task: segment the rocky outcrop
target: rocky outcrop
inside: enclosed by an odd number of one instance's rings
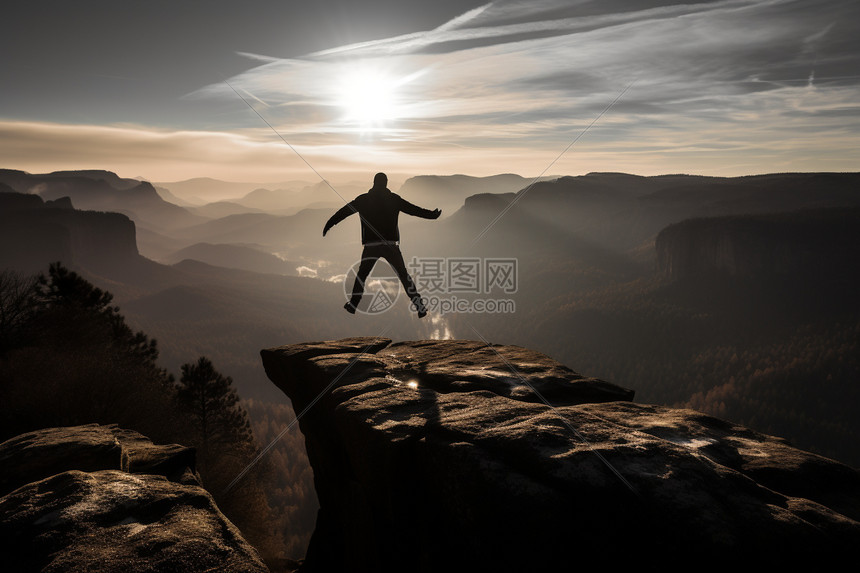
[[[201,487],[194,469],[194,450],[180,445],[157,445],[138,433],[113,426],[93,425],[45,429],[23,434],[0,444],[0,539],[4,548],[2,570],[9,571],[79,572],[212,571],[267,572],[266,568],[255,551],[216,506],[211,496]]]
[[[810,558],[825,563],[849,556],[860,541],[860,473],[844,465],[791,447],[784,441],[697,412],[630,402],[634,392],[602,381],[581,376],[548,357],[529,349],[471,341],[420,341],[393,343],[387,339],[360,338],[285,346],[261,351],[268,377],[292,399],[305,437],[320,504],[317,526],[302,571],[559,571],[604,559],[616,565],[678,569],[703,564],[782,564]]]

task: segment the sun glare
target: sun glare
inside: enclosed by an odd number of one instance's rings
[[[361,67],[346,75],[340,85],[337,103],[344,111],[344,120],[349,123],[356,124],[363,130],[370,130],[388,127],[390,123],[401,117],[401,96],[399,89],[404,81],[382,71]]]

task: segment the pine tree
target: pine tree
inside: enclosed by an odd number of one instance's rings
[[[69,270],[60,263],[54,263],[49,266],[49,275],[39,274],[32,301],[32,306],[36,316],[43,319],[37,322],[48,322],[50,332],[66,335],[68,328],[75,331],[75,338],[90,337],[116,348],[126,355],[133,357],[150,366],[155,366],[158,355],[157,343],[142,332],[133,332],[119,312],[119,306],[112,305],[113,295],[96,287],[75,272]],[[63,324],[67,328],[57,328]]]
[[[254,441],[246,411],[239,403],[239,397],[232,385],[232,378],[223,375],[215,369],[211,361],[205,357],[200,357],[197,362],[184,364],[181,368],[182,373],[177,390],[177,397],[189,416],[195,441],[198,448],[202,464],[206,464],[215,452],[241,454],[254,447]]]
[[[31,303],[36,279],[21,276],[7,268],[0,272],[0,357],[9,349],[23,344],[23,335],[29,321],[32,317]]]
[[[14,310],[13,321],[7,319],[10,342],[5,346],[3,367],[0,371],[0,401],[6,409],[0,423],[0,433],[4,436],[49,426],[68,426],[89,423],[117,423],[125,428],[139,431],[156,441],[174,441],[178,435],[174,381],[167,371],[157,365],[158,351],[156,343],[141,332],[133,332],[115,305],[111,294],[96,287],[81,276],[57,262],[35,281],[25,281],[30,287],[30,293],[22,294],[20,285],[3,288],[3,308],[9,307]]]
[[[273,536],[271,512],[263,485],[270,477],[271,467],[266,460],[256,463],[237,486],[227,492],[226,486],[238,475],[246,469],[258,451],[247,413],[239,402],[239,397],[232,385],[232,378],[222,375],[206,357],[201,357],[194,363],[184,364],[177,390],[177,397],[187,417],[189,436],[185,443],[197,447],[197,467],[204,486],[214,497],[219,507],[242,531],[249,540],[265,556],[272,557],[278,553],[279,541]]]

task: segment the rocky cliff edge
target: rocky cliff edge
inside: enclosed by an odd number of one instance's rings
[[[318,523],[301,571],[558,571],[599,559],[621,565],[675,568],[706,564],[833,562],[852,554],[860,539],[860,473],[837,462],[794,448],[785,441],[694,411],[631,402],[634,392],[606,382],[581,376],[543,354],[523,348],[463,340],[394,342],[387,339],[356,338],[273,347],[260,352],[269,378],[292,399],[306,442],[320,504]]]

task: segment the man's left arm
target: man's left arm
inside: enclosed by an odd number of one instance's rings
[[[437,219],[441,214],[441,209],[430,210],[422,208],[411,203],[401,197],[400,200],[400,210],[405,213],[410,215],[428,219]]]

